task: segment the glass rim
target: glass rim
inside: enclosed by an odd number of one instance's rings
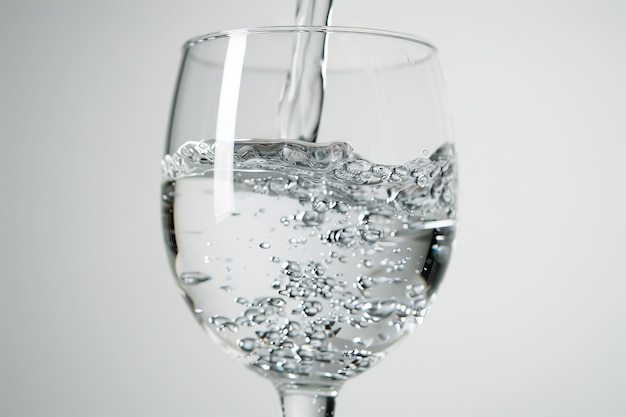
[[[372,28],[341,26],[272,26],[232,29],[214,32],[192,38],[187,41],[183,44],[183,49],[188,49],[207,41],[223,38],[246,35],[257,35],[277,33],[304,33],[308,32],[327,33],[340,33],[370,35],[397,39],[420,44],[425,47],[431,50],[432,55],[437,53],[437,48],[430,42],[418,36],[406,33]]]

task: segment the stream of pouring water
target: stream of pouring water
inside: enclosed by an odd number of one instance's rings
[[[319,127],[324,95],[326,48],[327,35],[322,33],[302,32],[296,32],[291,66],[282,93],[278,110],[278,124],[280,139],[298,139],[315,143]],[[323,26],[330,25],[333,0],[298,0],[296,12],[296,26]]]

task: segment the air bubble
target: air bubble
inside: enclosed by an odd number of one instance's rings
[[[337,169],[333,171],[334,177],[340,180],[349,181],[353,179],[354,177],[355,176],[351,173],[345,170],[341,169]]]
[[[236,303],[239,304],[246,306],[249,306],[250,304],[249,300],[245,298],[241,297],[237,297],[235,300]]]
[[[295,273],[300,272],[300,266],[297,262],[289,260],[291,261],[289,261],[284,262],[281,266],[281,272],[286,275],[291,275]]]
[[[365,344],[363,340],[359,337],[356,337],[352,339],[352,342],[356,345],[360,346],[364,346]]]
[[[307,240],[307,238],[305,237],[293,237],[288,239],[290,244],[295,246],[299,245],[306,244]]]
[[[391,171],[389,167],[382,165],[376,165],[371,167],[371,171],[374,176],[381,178],[386,177]]]
[[[345,168],[349,172],[354,174],[358,174],[367,171],[371,168],[371,164],[368,161],[364,160],[355,160],[355,161],[348,163]]]
[[[269,371],[271,368],[268,364],[258,361],[254,363],[254,365],[264,371]]]
[[[423,297],[425,290],[425,286],[422,284],[415,284],[417,285],[409,286],[407,290],[407,295],[411,298]]]
[[[308,316],[310,317],[314,316],[319,313],[322,309],[323,308],[321,303],[316,301],[305,301],[304,304],[303,313]]]
[[[328,201],[324,200],[316,200],[315,202],[314,200],[312,207],[315,212],[322,213],[326,212],[329,208],[329,204]]]
[[[267,317],[263,310],[258,307],[250,307],[244,312],[243,317],[247,320],[247,324],[252,325],[259,324],[263,322]]]
[[[284,299],[277,297],[273,298],[272,297],[269,301],[269,304],[275,307],[281,308],[285,306],[286,305],[286,301]]]
[[[377,302],[365,303],[363,307],[365,313],[373,318],[379,319],[388,317],[395,311],[397,303],[395,300],[389,299],[391,300],[381,300]]]
[[[356,287],[360,290],[362,291],[372,287],[374,285],[374,281],[372,277],[366,276],[360,276],[357,278],[357,282]]]
[[[238,345],[240,349],[246,352],[250,352],[254,349],[256,341],[252,338],[244,338],[239,340]]]
[[[228,330],[232,332],[238,332],[239,327],[229,319],[225,317],[221,316],[212,316],[209,320],[210,323],[215,325],[217,331],[221,331]]]
[[[427,176],[422,174],[417,177],[415,181],[416,185],[421,188],[425,187],[428,184],[428,180]]]
[[[399,303],[396,307],[396,311],[395,312],[397,316],[401,318],[410,316],[412,313],[412,311],[410,307],[404,304]]]
[[[180,274],[179,279],[185,284],[190,285],[194,285],[209,281],[213,278],[208,275],[204,274],[200,272],[184,272]]]
[[[317,262],[310,264],[311,272],[313,272],[316,276],[320,276],[324,275],[325,271],[325,270],[324,266],[320,263],[315,263]]]
[[[334,230],[327,232],[323,239],[330,243],[335,243],[341,246],[352,246],[355,242],[355,238],[357,234],[357,229],[352,226]]]
[[[268,184],[268,189],[272,194],[279,195],[284,194],[287,189],[287,182],[285,179],[281,178],[271,178]]]
[[[323,221],[324,220],[324,216],[323,212],[311,211],[305,211],[302,216],[302,222],[307,226],[316,226],[320,225]]]

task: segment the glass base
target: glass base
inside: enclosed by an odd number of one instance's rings
[[[281,385],[277,387],[280,397],[282,412],[282,417],[334,417],[335,413],[335,402],[338,392],[338,388],[334,387],[301,385]]]

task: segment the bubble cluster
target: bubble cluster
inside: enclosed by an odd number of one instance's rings
[[[333,168],[338,162],[350,157],[352,149],[348,143],[336,142],[328,144],[303,143],[296,141],[270,141],[248,140],[248,141],[235,141],[233,156],[235,168],[263,168],[280,166],[283,170],[303,168],[317,170],[328,170]],[[215,163],[217,145],[215,140],[195,141],[186,142],[172,155],[166,155],[162,164],[163,172],[167,177],[175,179],[182,175],[201,174],[212,168]]]
[[[233,334],[248,328],[255,330],[252,337],[249,332],[236,340],[236,346],[245,355],[253,368],[265,375],[284,375],[288,378],[315,378],[341,380],[353,376],[366,370],[383,356],[384,352],[358,348],[355,346],[370,347],[378,341],[388,342],[392,335],[402,331],[407,323],[418,323],[424,316],[428,306],[424,283],[416,283],[407,285],[401,280],[360,275],[353,286],[326,275],[326,267],[321,263],[311,261],[305,265],[289,259],[280,265],[281,284],[275,287],[280,296],[259,298],[252,301],[239,296],[234,301],[243,307],[239,316],[232,318],[216,315],[209,317],[208,322],[218,333]],[[382,322],[389,330],[378,334],[375,338],[354,338],[348,345],[356,348],[346,350],[333,347],[345,324],[357,330],[363,330]],[[369,294],[374,286],[395,286],[403,289],[404,297],[374,298]]]
[[[262,261],[241,269],[249,260],[243,244],[240,253],[232,253],[232,244],[221,245],[225,238],[218,233],[210,237],[212,243],[198,250],[200,262],[210,273],[198,272],[194,266],[179,274],[179,281],[201,322],[254,370],[265,376],[293,381],[341,381],[367,370],[385,355],[386,349],[409,332],[422,321],[429,309],[433,294],[445,270],[451,247],[455,212],[456,174],[453,148],[447,144],[426,158],[419,158],[402,165],[377,164],[362,158],[346,143],[319,145],[297,142],[241,141],[234,144],[234,179],[238,191],[263,204],[238,205],[236,222],[268,223],[267,235],[248,235],[245,226],[231,231],[255,253],[263,252]],[[215,142],[187,142],[178,152],[164,160],[165,175],[176,181],[192,176],[205,175],[210,179],[215,161]],[[164,197],[165,204],[173,205],[174,193],[170,192]],[[444,226],[430,227],[431,219]]]
[[[278,294],[291,298],[297,298],[320,297],[324,299],[330,299],[334,294],[342,292],[346,286],[346,282],[325,275],[325,267],[320,263],[311,261],[304,266],[295,261],[286,261],[281,266],[281,270],[282,276],[277,287]]]
[[[328,341],[333,339],[339,330],[335,322],[322,319],[317,319],[304,324],[293,321],[288,321],[272,326],[267,330],[257,331],[257,338],[243,338],[238,341],[239,349],[247,353],[253,368],[264,374],[279,374],[291,379],[305,377],[311,377],[314,372],[316,378],[330,380],[342,380],[366,370],[381,358],[382,354],[363,349],[353,349],[344,351],[328,348]]]
[[[235,142],[233,156],[235,169],[269,169],[289,175],[301,175],[299,183],[280,177],[273,177],[263,184],[256,184],[257,191],[275,195],[288,194],[293,197],[308,199],[311,191],[308,183],[313,179],[301,174],[329,173],[337,188],[345,192],[345,186],[389,184],[380,192],[388,194],[376,198],[374,190],[359,191],[351,190],[346,194],[357,200],[379,200],[396,201],[396,208],[403,206],[421,210],[431,219],[442,214],[450,218],[455,215],[456,175],[454,147],[448,144],[443,146],[426,158],[419,158],[402,165],[387,165],[375,164],[359,156],[347,142],[336,142],[325,144],[305,143],[297,141],[269,141],[250,140]],[[162,162],[163,173],[167,178],[175,179],[185,175],[196,175],[210,172],[215,164],[216,144],[214,140],[187,142],[174,154],[165,156]],[[312,207],[316,213],[322,213],[330,208],[329,202],[319,202]],[[310,214],[307,220],[318,223],[321,217]]]

